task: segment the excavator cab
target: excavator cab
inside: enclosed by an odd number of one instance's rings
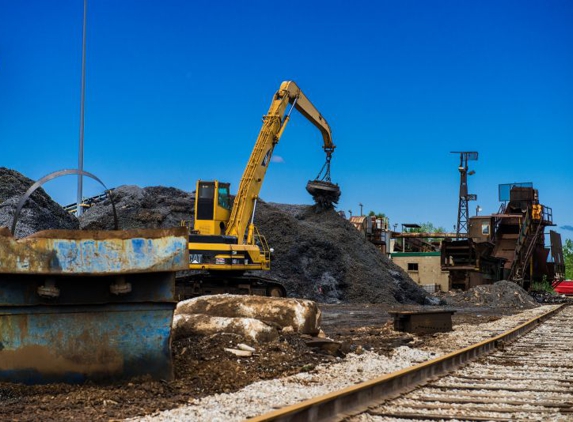
[[[198,180],[196,190],[195,215],[195,220],[194,229],[202,235],[224,235],[229,219],[232,206],[232,202],[230,194],[230,184],[217,181],[204,181]]]

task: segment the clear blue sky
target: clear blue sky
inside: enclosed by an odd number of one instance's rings
[[[230,181],[235,191],[273,94],[283,80],[295,80],[331,124],[337,147],[332,164],[333,180],[340,184],[343,194],[338,209],[358,213],[363,202],[365,211],[385,212],[393,223],[431,222],[451,230],[457,219],[458,158],[449,151],[478,150],[479,160],[470,164],[477,174],[470,178],[470,191],[479,197],[471,207],[472,216],[478,203],[486,214],[498,211],[497,188],[499,183],[531,182],[539,189],[541,202],[553,208],[554,220],[560,226],[573,226],[573,177],[571,169],[573,124],[573,1],[288,1],[131,1],[89,0],[88,14],[85,169],[99,176],[109,188],[124,184],[174,186],[191,192],[198,178]],[[3,165],[36,179],[58,169],[77,167],[81,62],[82,0],[61,0],[56,2],[0,0],[0,135]],[[311,203],[304,184],[315,177],[324,162],[320,133],[296,112],[274,154],[284,160],[271,165],[260,196],[269,202]],[[76,180],[70,176],[46,184],[46,190],[62,205],[76,200]],[[95,181],[85,180],[86,196],[101,192]],[[559,228],[566,237],[573,237],[573,231]]]

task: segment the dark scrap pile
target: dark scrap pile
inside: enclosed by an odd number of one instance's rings
[[[289,296],[306,298],[322,302],[362,302],[396,304],[401,303],[424,303],[427,296],[403,271],[384,256],[332,208],[316,214],[313,206],[266,204],[260,201],[256,212],[255,223],[274,250],[270,274],[261,274],[281,282],[286,288]],[[180,220],[191,220],[193,199],[191,194],[174,188],[158,187],[141,188],[134,186],[121,186],[113,191],[120,229],[168,227],[180,226]],[[111,229],[113,222],[111,203],[107,200],[88,209],[81,218],[81,227],[85,229]]]
[[[272,256],[270,276],[284,285],[290,295],[306,298],[320,302],[334,303],[339,301],[353,303],[384,303],[388,304],[409,303],[424,303],[428,295],[414,283],[404,271],[383,255],[369,242],[346,220],[333,209],[317,213],[314,206],[298,205],[266,204],[259,201],[256,213],[255,221],[261,233],[267,238],[270,247],[274,249]]]
[[[79,229],[79,223],[77,218],[67,212],[48,195],[42,188],[38,188],[26,202],[19,215],[14,236],[20,238],[27,236],[41,230],[54,229]],[[22,195],[33,185],[34,181],[11,169],[0,167],[0,226],[11,227],[16,209]]]
[[[191,194],[175,188],[158,186],[142,188],[131,185],[124,185],[113,190],[111,194],[115,204],[118,220],[118,225],[120,230],[151,228],[166,228],[179,227],[182,221],[189,221],[192,214],[192,198]],[[80,219],[80,228],[88,230],[113,230],[114,224],[112,207],[110,199],[106,199],[102,202],[96,204],[84,212]]]
[[[556,304],[569,303],[573,303],[573,298],[558,294],[554,292],[540,291],[533,291],[529,293],[538,303],[545,304]]]
[[[450,306],[470,305],[475,306],[483,306],[495,308],[508,308],[523,309],[538,306],[536,300],[517,284],[506,280],[502,280],[493,284],[476,286],[466,291],[460,292],[451,291],[443,294],[442,297]]]
[[[317,213],[315,206],[268,204],[259,201],[255,222],[274,250],[270,274],[262,274],[281,282],[286,288],[289,296],[306,298],[326,303],[347,302],[352,303],[423,304],[429,296],[413,282],[404,271],[384,256],[332,208]],[[192,216],[193,195],[175,188],[158,186],[154,187],[121,186],[112,191],[118,217],[120,229],[159,228],[179,227],[182,221],[190,221]],[[78,220],[65,211],[42,190],[38,189],[22,212],[16,234],[21,237],[40,230],[53,228],[78,229]],[[6,201],[0,205],[0,225],[10,226],[14,207],[19,197],[34,182],[12,170],[0,169],[0,199]],[[80,229],[101,230],[110,230],[115,227],[110,199],[105,199],[86,210],[79,220]]]

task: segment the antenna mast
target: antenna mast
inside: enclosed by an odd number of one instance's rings
[[[478,157],[478,152],[474,151],[457,151],[451,153],[460,155],[460,163],[458,169],[460,173],[459,203],[458,208],[458,215],[456,229],[456,239],[460,240],[460,234],[467,234],[468,230],[469,202],[477,199],[477,195],[473,194],[468,194],[467,176],[475,174],[474,170],[468,172],[468,161],[477,161]]]

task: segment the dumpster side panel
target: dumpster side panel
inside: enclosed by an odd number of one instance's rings
[[[140,231],[126,232],[121,236],[116,232],[110,232],[108,237],[96,232],[48,231],[45,237],[38,237],[42,232],[30,237],[18,240],[8,236],[0,236],[0,273],[15,274],[33,274],[104,275],[139,272],[156,272],[184,270],[188,268],[188,241],[187,236],[174,235],[180,231],[175,229],[170,231],[164,230],[158,231],[163,237],[154,236],[154,231]],[[125,237],[126,233],[133,237]]]
[[[129,303],[140,302],[174,302],[174,294],[175,272],[165,272],[161,273],[128,273],[121,275],[122,279],[131,284],[131,292],[119,295],[112,293],[111,286],[118,281],[118,276],[64,276],[60,275],[49,277],[54,283],[59,290],[59,296],[55,298],[42,298],[38,293],[38,288],[44,284],[48,277],[42,275],[0,274],[0,306],[51,305],[51,306],[81,304]]]
[[[173,375],[170,347],[172,318],[175,305],[174,296],[175,271],[188,268],[188,241],[186,229],[182,229],[119,231],[46,231],[18,240],[0,231],[0,381],[17,382],[31,384],[57,382],[81,383],[87,381],[110,381],[148,375],[155,379],[171,379]]]
[[[156,379],[172,379],[173,373],[170,351],[170,330],[175,304],[124,304],[76,306],[61,308],[38,306],[32,308],[0,307],[0,380],[30,384],[57,382],[82,383],[89,379],[110,381],[144,375],[149,375]]]

